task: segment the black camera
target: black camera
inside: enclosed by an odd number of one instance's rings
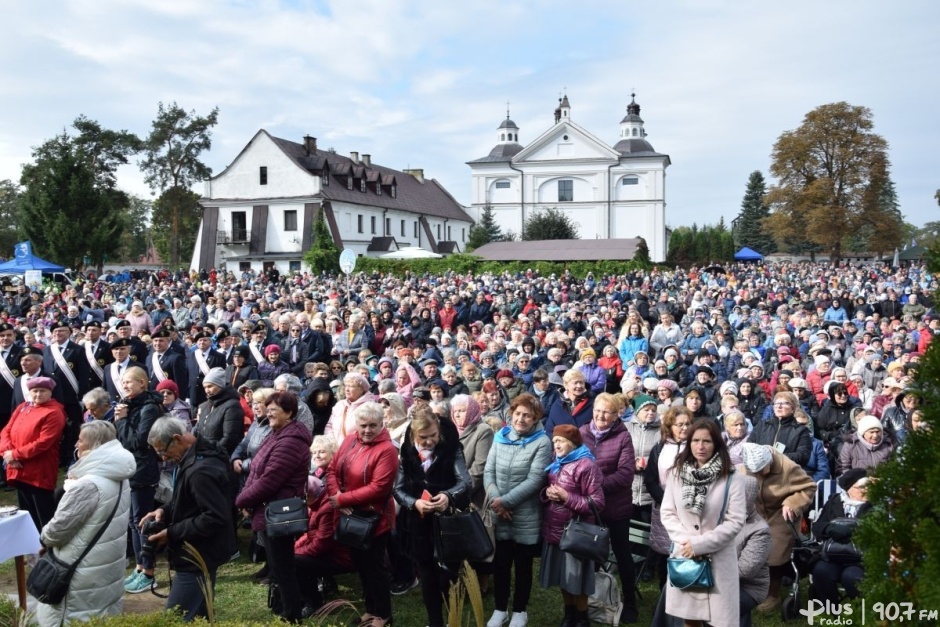
[[[155,559],[156,546],[147,539],[152,535],[156,534],[164,530],[166,526],[162,521],[158,521],[154,519],[149,519],[143,525],[140,534],[141,547],[140,551],[142,557],[149,556],[152,564]]]

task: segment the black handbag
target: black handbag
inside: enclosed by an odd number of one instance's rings
[[[833,564],[848,565],[860,564],[862,559],[862,554],[854,542],[843,542],[833,539],[828,539],[823,542],[820,555],[822,559]]]
[[[373,540],[374,533],[380,518],[380,513],[369,511],[354,511],[349,514],[341,513],[334,532],[334,539],[338,542],[347,546],[364,550],[369,548]]]
[[[457,511],[451,514],[435,515],[432,521],[434,554],[436,561],[444,563],[463,562],[464,560],[481,561],[490,556],[494,552],[494,547],[480,515],[474,511],[470,510],[463,512]]]
[[[68,592],[70,584],[78,565],[95,545],[108,527],[113,519],[121,499],[123,483],[115,502],[114,508],[104,523],[76,561],[70,565],[63,562],[57,558],[51,548],[47,550],[34,566],[27,579],[26,585],[28,593],[42,603],[50,605],[57,605],[63,601]]]
[[[580,516],[570,519],[566,525],[559,543],[560,549],[582,560],[590,560],[601,564],[608,560],[610,551],[610,541],[609,530],[602,525],[600,516],[592,499],[588,498],[588,502],[597,524],[588,523],[580,520]]]
[[[266,534],[273,537],[296,536],[307,532],[309,522],[305,498],[300,497],[294,497],[271,502],[265,507]]]
[[[714,585],[711,559],[707,555],[690,558],[680,557],[668,557],[667,562],[667,570],[669,582],[672,586],[682,590],[710,590]],[[733,475],[729,475],[726,482],[722,509],[716,526],[722,524],[728,503],[730,486]]]

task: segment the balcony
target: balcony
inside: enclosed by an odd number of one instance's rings
[[[234,229],[230,230],[221,230],[217,231],[217,245],[236,244],[246,244],[250,242],[251,236],[251,231],[246,229]]]

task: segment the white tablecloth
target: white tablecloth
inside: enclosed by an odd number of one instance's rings
[[[20,511],[13,515],[0,518],[0,537],[2,541],[0,545],[0,562],[6,561],[14,557],[38,553],[41,547],[39,534],[28,512]]]

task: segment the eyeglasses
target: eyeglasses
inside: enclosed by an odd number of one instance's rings
[[[167,457],[169,448],[173,445],[174,441],[172,438],[164,445],[163,450],[155,449],[156,453],[159,457],[163,458]]]
[[[789,407],[793,405],[789,402],[775,402],[774,401],[773,406],[777,406],[784,407],[784,406]]]
[[[681,430],[682,429],[686,429],[690,427],[691,427],[691,423],[674,423],[673,427]]]
[[[294,328],[290,329],[290,332],[295,333],[299,333],[300,331],[300,329],[298,328]]]

